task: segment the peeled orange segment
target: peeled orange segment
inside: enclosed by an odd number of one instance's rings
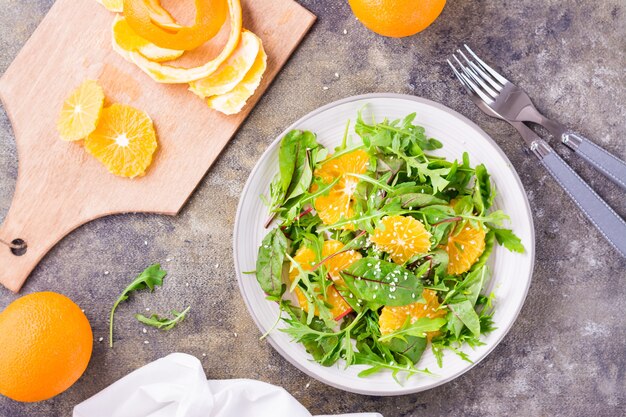
[[[461,274],[468,271],[481,255],[485,248],[485,242],[486,232],[482,227],[474,228],[468,224],[457,234],[449,236],[445,249],[448,254],[449,260],[447,272],[453,275]]]
[[[336,240],[328,240],[323,243],[321,259],[333,281],[337,281],[341,279],[339,272],[347,268],[362,257],[359,253],[353,250],[343,252],[344,244]],[[333,285],[327,288],[326,298],[325,301],[332,305],[331,313],[336,319],[344,316],[347,312],[351,311],[351,307],[341,296]],[[300,266],[305,271],[311,270],[317,263],[314,251],[306,246],[302,246],[298,251],[294,257],[294,259]],[[295,291],[299,304],[304,311],[308,311],[308,304],[305,296],[300,288],[296,288]],[[295,280],[299,273],[299,269],[294,265],[290,271],[289,276],[291,281]]]
[[[102,88],[93,80],[86,80],[75,90],[71,94],[64,103],[57,124],[57,128],[62,139],[66,141],[74,141],[83,139],[96,129],[102,111],[104,100],[104,93]]]
[[[353,263],[362,258],[361,254],[354,250],[349,250],[345,251],[343,243],[335,240],[324,241],[323,252],[324,260],[323,264],[327,269],[328,274],[333,281],[343,283],[343,279],[339,273],[350,267]]]
[[[112,26],[114,48],[116,51],[120,49],[129,52],[137,51],[148,59],[158,62],[176,59],[185,53],[183,50],[174,50],[159,47],[137,35],[128,24],[126,18],[117,15]]]
[[[189,83],[209,76],[215,72],[220,66],[233,52],[237,46],[240,40],[242,29],[242,12],[241,5],[239,0],[228,0],[230,19],[230,28],[229,37],[223,49],[217,57],[198,67],[186,68],[167,65],[152,61],[137,52],[129,52],[130,59],[155,81],[163,83]]]
[[[149,0],[124,0],[124,12],[130,25],[137,34],[158,46],[165,48],[183,50],[192,50],[202,45],[217,34],[225,22],[227,14],[227,0],[195,0],[196,17],[193,25],[189,26],[172,25],[167,21],[171,19],[171,14],[160,6],[160,2]],[[164,22],[167,27],[162,27]]]
[[[353,263],[362,258],[361,254],[354,250],[349,250],[344,252],[345,245],[339,241],[335,240],[328,240],[323,242],[322,253],[323,266],[325,265],[328,273],[333,281],[338,281],[342,280],[340,272],[350,267]],[[316,263],[315,255],[312,249],[303,246],[293,258],[305,270],[311,270]],[[290,270],[290,278],[292,281],[297,277],[299,270],[295,267]]]
[[[330,225],[335,223],[342,219],[349,219],[353,217],[353,197],[359,180],[349,174],[362,174],[366,172],[369,159],[369,155],[364,150],[357,150],[343,155],[335,159],[330,160],[324,163],[314,172],[314,176],[322,179],[325,183],[329,183],[339,177],[340,179],[331,189],[327,195],[323,195],[317,198],[314,202],[314,206],[320,218],[324,224]],[[316,184],[312,186],[311,191],[315,192],[318,188]],[[353,225],[349,225],[342,227],[345,229],[352,229]]]
[[[422,296],[427,303],[414,303],[403,306],[385,306],[382,310],[379,319],[379,326],[382,335],[388,334],[399,329],[405,324],[406,320],[410,317],[410,322],[413,323],[419,319],[424,317],[433,318],[445,317],[448,313],[448,309],[439,309],[440,305],[436,292],[428,289],[423,289]],[[426,336],[430,339],[435,336],[438,332],[429,332]]]
[[[256,35],[249,31],[244,30],[237,48],[229,58],[210,76],[190,83],[190,91],[202,98],[204,98],[227,93],[233,90],[237,85],[241,83],[253,66],[262,46],[261,41]]]
[[[403,264],[417,254],[427,253],[430,248],[430,233],[425,229],[424,225],[413,217],[396,215],[383,218],[371,237],[371,241],[375,244],[377,248],[389,254],[390,258],[397,264]]]
[[[107,167],[110,172],[119,176],[131,178],[143,175],[152,161],[153,154],[157,148],[156,136],[152,121],[146,113],[130,106],[119,104],[114,104],[107,108],[103,109],[101,120],[96,129],[85,139],[85,149]]]
[[[95,0],[102,5],[108,10],[112,12],[121,13],[123,10],[123,0]]]
[[[267,56],[262,47],[261,47],[252,67],[237,86],[229,92],[224,94],[207,98],[207,103],[209,107],[222,113],[228,115],[236,114],[240,112],[261,83],[263,75],[267,67]]]

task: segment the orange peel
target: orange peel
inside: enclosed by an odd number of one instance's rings
[[[225,22],[227,13],[226,0],[195,0],[196,16],[194,24],[190,26],[170,25],[171,14],[160,6],[160,2],[149,0],[124,0],[123,9],[129,24],[137,34],[158,46],[164,48],[182,50],[192,50],[202,45],[217,34]],[[163,23],[168,26],[163,28]]]
[[[179,67],[163,64],[149,60],[137,52],[129,52],[128,57],[142,70],[154,80],[161,83],[173,84],[182,83],[189,83],[209,76],[215,72],[220,66],[233,52],[237,46],[240,40],[242,31],[242,8],[239,0],[228,0],[230,23],[229,37],[224,47],[218,56],[200,66],[188,68]]]
[[[182,55],[186,51],[162,48],[152,43],[135,33],[128,23],[126,18],[118,15],[114,20],[112,28],[113,44],[116,51],[122,50],[128,52],[138,52],[147,58],[154,61],[159,62],[167,61],[176,59]]]

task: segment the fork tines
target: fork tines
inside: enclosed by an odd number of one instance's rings
[[[487,103],[491,104],[505,85],[510,83],[509,81],[479,58],[465,43],[464,45],[465,49],[476,62],[468,58],[462,50],[458,49],[456,52],[462,57],[465,64],[459,59],[455,52],[452,56],[461,70],[457,70],[456,66],[448,59],[447,61],[457,77],[461,82],[465,88],[476,94]]]

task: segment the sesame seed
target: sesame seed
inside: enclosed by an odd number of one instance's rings
[[[142,331],[144,334],[147,333],[147,329],[145,328],[143,328]]]
[[[147,339],[146,341],[145,339],[144,344],[149,344],[150,343]]]
[[[345,35],[348,33],[346,28],[345,30],[344,28],[343,33]]]
[[[101,342],[103,341],[103,337],[99,337],[98,341]]]

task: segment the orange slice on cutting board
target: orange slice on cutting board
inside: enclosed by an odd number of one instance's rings
[[[242,34],[240,42],[233,54],[210,76],[190,83],[190,91],[202,98],[224,94],[232,91],[236,86],[242,82],[245,77],[250,71],[255,63],[257,57],[262,46],[261,40],[252,32],[244,30]]]
[[[103,6],[108,10],[112,12],[121,13],[123,10],[123,0],[95,0]]]
[[[267,67],[267,56],[262,46],[251,68],[239,84],[232,90],[227,93],[207,98],[207,103],[209,107],[222,113],[228,115],[238,114],[243,108],[249,99],[254,93],[261,83],[264,73]]]
[[[115,104],[102,110],[101,120],[97,127],[85,140],[85,149],[102,163],[112,173],[119,176],[131,178],[144,175],[152,160],[153,155],[157,148],[156,133],[151,119],[146,113],[127,105]]]
[[[63,104],[60,116],[57,122],[57,128],[62,139],[66,141],[76,141],[84,138],[96,129],[100,117],[104,102],[104,94],[103,90],[95,80],[85,80],[78,88],[73,91]]]

